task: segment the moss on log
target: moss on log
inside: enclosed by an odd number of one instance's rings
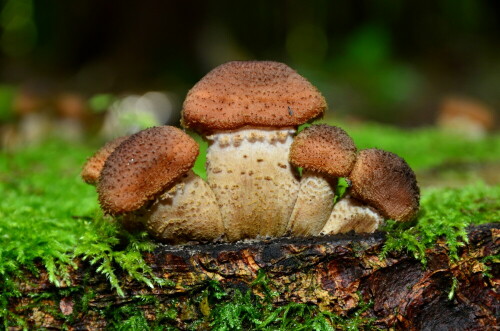
[[[498,255],[500,244],[500,224],[489,224],[469,228],[469,241],[461,248],[459,261],[450,261],[445,243],[440,241],[432,250],[427,251],[428,263],[425,267],[412,257],[404,253],[392,254],[383,259],[379,257],[384,240],[383,234],[329,236],[304,239],[287,238],[231,244],[180,246],[162,246],[144,256],[156,275],[166,281],[165,285],[152,288],[129,278],[124,274],[120,275],[125,296],[120,297],[110,288],[107,280],[85,261],[76,261],[78,267],[71,271],[69,283],[59,288],[49,282],[45,271],[35,277],[28,272],[25,277],[18,280],[20,295],[9,303],[9,310],[24,320],[29,328],[99,329],[111,326],[110,317],[128,307],[140,312],[146,321],[154,321],[180,328],[191,327],[201,329],[209,328],[210,307],[206,299],[206,288],[216,280],[224,290],[248,289],[263,297],[266,288],[276,292],[271,304],[279,306],[289,302],[311,303],[323,310],[344,316],[364,302],[373,303],[363,313],[363,317],[372,318],[374,326],[381,328],[442,330],[447,329],[492,329],[498,326],[500,307],[500,268],[490,256]],[[263,270],[268,280],[266,287],[250,286]]]

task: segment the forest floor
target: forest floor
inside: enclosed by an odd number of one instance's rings
[[[22,295],[17,283],[28,274],[36,277],[43,270],[52,284],[59,287],[69,280],[71,270],[75,268],[77,260],[87,260],[92,267],[92,271],[107,276],[109,288],[119,296],[123,293],[118,273],[124,274],[151,287],[162,285],[163,280],[156,276],[144,258],[144,253],[154,251],[158,244],[151,240],[146,233],[128,233],[113,221],[103,216],[98,204],[94,187],[85,184],[79,176],[83,163],[99,146],[95,144],[70,143],[54,140],[49,140],[34,146],[24,147],[15,151],[1,152],[0,161],[0,320],[5,327],[16,325],[27,328],[26,322],[8,307],[11,301]],[[421,211],[416,221],[406,224],[398,224],[389,220],[384,228],[386,239],[381,252],[382,258],[391,252],[406,252],[426,266],[426,250],[444,239],[451,261],[459,260],[459,250],[467,241],[467,228],[472,225],[500,222],[500,134],[494,134],[478,140],[471,140],[433,128],[404,129],[374,124],[340,124],[353,138],[359,149],[375,147],[390,151],[402,156],[415,171],[421,188]],[[360,327],[370,323],[360,318],[363,306],[356,311],[356,318],[342,319],[317,310],[300,306],[287,306],[311,317],[305,322],[303,318],[297,325],[327,325],[342,325],[334,323],[357,323]],[[217,306],[215,311],[230,310],[230,303],[239,300],[260,309],[261,325],[269,325],[271,317],[284,320],[287,309],[273,310],[263,302],[257,301],[240,293],[240,297],[225,298],[225,306]],[[126,323],[148,323],[141,312],[124,310],[112,316],[114,325],[127,325]],[[201,144],[200,156],[195,165],[195,172],[204,177],[204,143],[198,140]],[[499,256],[491,256],[486,259],[498,265]],[[212,295],[223,297],[216,284]],[[213,324],[215,316],[207,316]]]

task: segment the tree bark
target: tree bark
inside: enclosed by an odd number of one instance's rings
[[[461,248],[459,261],[450,261],[445,243],[440,241],[433,249],[427,251],[428,265],[424,268],[421,263],[405,253],[392,254],[385,259],[378,258],[384,242],[384,234],[329,236],[303,239],[287,238],[231,244],[180,246],[159,246],[155,251],[144,256],[156,275],[169,281],[169,285],[152,289],[142,283],[132,280],[124,274],[119,275],[125,297],[120,297],[110,288],[108,280],[84,261],[76,261],[79,267],[71,272],[70,284],[57,288],[48,281],[46,272],[19,281],[21,296],[9,302],[9,310],[23,317],[32,328],[100,329],[109,326],[104,310],[117,309],[127,303],[137,302],[136,308],[144,312],[146,319],[153,320],[158,317],[154,307],[172,308],[177,314],[170,322],[181,329],[187,322],[199,318],[207,320],[207,313],[199,302],[193,302],[193,298],[204,290],[210,280],[218,280],[223,288],[250,288],[259,295],[259,289],[248,286],[256,279],[260,269],[264,271],[269,279],[269,286],[279,294],[272,304],[279,305],[290,301],[316,304],[322,309],[345,315],[357,307],[361,301],[374,303],[363,315],[375,320],[374,325],[380,328],[412,329],[416,330],[497,329],[500,309],[500,265],[483,258],[498,254],[500,243],[500,224],[488,224],[469,228],[469,242]],[[137,297],[154,298],[155,302],[140,302]],[[51,293],[54,295],[36,296],[42,293]],[[449,298],[451,290],[455,295]]]

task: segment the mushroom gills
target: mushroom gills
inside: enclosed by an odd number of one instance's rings
[[[328,235],[332,234],[345,233],[350,231],[354,231],[358,233],[372,233],[378,229],[380,225],[384,223],[384,218],[373,208],[355,199],[348,195],[346,195],[336,203],[328,220],[321,231],[321,235]]]
[[[293,236],[311,236],[318,235],[324,226],[331,214],[334,204],[335,189],[337,182],[337,178],[331,178],[315,172],[304,170],[300,183],[300,187],[298,195],[289,223],[289,233]]]
[[[275,129],[249,127],[236,130],[215,133],[207,137],[210,143],[207,153],[207,180],[217,199],[221,212],[228,241],[233,241],[250,238],[275,237],[284,235],[296,200],[299,188],[299,183],[295,169],[290,165],[288,160],[290,148],[295,130],[291,128]]]
[[[214,194],[206,182],[202,180],[199,176],[195,175],[193,171],[189,171],[172,187],[159,196],[156,200],[145,212],[142,217],[148,232],[161,241],[173,244],[179,244],[191,242],[212,242],[222,238],[224,232],[221,214]]]

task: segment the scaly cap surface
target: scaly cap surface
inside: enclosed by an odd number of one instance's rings
[[[199,151],[197,143],[180,129],[169,126],[162,126],[148,129],[136,133],[120,144],[105,162],[97,188],[101,207],[108,213],[115,215],[133,211],[139,209],[148,201],[171,185],[181,176],[191,169],[195,161]]]
[[[356,159],[356,147],[350,136],[342,129],[338,127],[322,124],[320,125],[313,125],[300,132],[295,138],[290,151],[290,162],[294,165],[309,170],[330,175],[334,177],[344,177],[350,174]]]
[[[285,64],[269,61],[236,61],[227,63],[215,68],[199,81],[189,92],[183,105],[182,118],[183,126],[202,132],[211,132],[221,130],[234,130],[245,126],[262,127],[293,127],[322,116],[326,108],[326,101],[318,90],[307,80]]]
[[[405,161],[400,157],[393,153],[377,149],[369,149],[360,151],[353,169],[349,177],[352,183],[351,192],[351,196],[377,208],[385,217],[400,221],[409,221],[415,217],[419,209],[419,202],[420,194],[415,175],[413,171]]]
[[[125,140],[130,136],[122,136],[124,137],[119,137],[107,143],[96,152],[93,156],[88,159],[83,168],[81,174],[82,179],[88,184],[94,185],[98,182],[100,174],[106,160],[113,151]]]

